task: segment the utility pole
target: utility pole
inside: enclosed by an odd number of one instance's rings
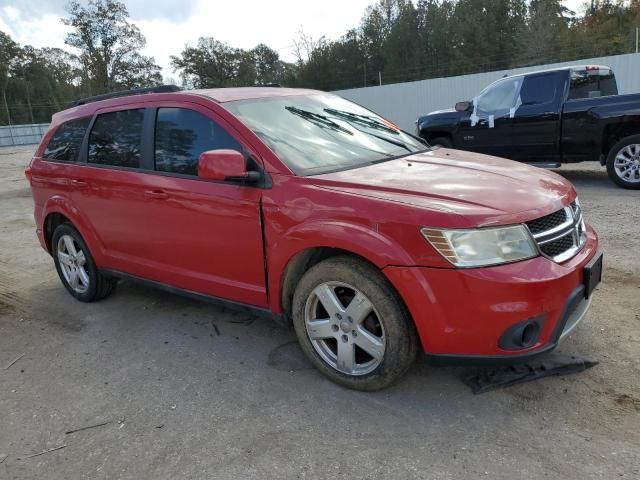
[[[10,116],[10,113],[6,97],[6,91],[4,88],[2,92],[5,106],[5,107],[7,114],[7,118],[11,140],[12,145],[15,145],[15,141],[13,133],[13,129]]]
[[[33,124],[35,124],[32,106],[30,98],[29,89],[29,83],[26,77],[24,68],[24,64],[23,63],[22,68],[23,77],[26,93],[26,97],[30,115],[32,125]]]
[[[382,82],[381,73],[379,70],[379,86],[382,86]]]

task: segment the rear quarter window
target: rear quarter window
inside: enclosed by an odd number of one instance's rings
[[[142,134],[144,119],[144,109],[133,109],[99,114],[96,119],[89,137],[88,162],[91,163],[131,168],[139,168],[141,156]]]
[[[43,155],[43,158],[50,160],[73,162],[78,160],[80,149],[91,118],[89,117],[70,121],[60,124],[48,143]]]

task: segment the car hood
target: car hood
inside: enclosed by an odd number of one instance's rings
[[[443,148],[435,148],[430,151],[354,169],[309,177],[319,187],[399,203],[441,214],[430,217],[435,220],[429,226],[458,227],[501,225],[525,222],[556,211],[573,201],[576,195],[573,185],[562,177],[552,172],[512,161],[475,153]]]
[[[432,125],[449,124],[470,115],[470,112],[459,112],[454,109],[449,109],[447,110],[442,110],[431,112],[429,114],[421,116],[417,119],[416,123],[421,129]]]

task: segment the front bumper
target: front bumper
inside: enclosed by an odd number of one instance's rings
[[[421,267],[386,267],[383,271],[403,298],[412,316],[425,352],[431,357],[445,362],[470,361],[493,363],[523,359],[550,351],[581,322],[591,302],[584,298],[583,267],[597,254],[598,238],[592,228],[587,226],[587,240],[581,251],[561,265],[543,257],[501,266],[473,269],[448,269]],[[529,319],[537,319],[540,329],[534,343],[524,348],[501,348],[500,340],[505,331]]]

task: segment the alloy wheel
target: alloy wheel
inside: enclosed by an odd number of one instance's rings
[[[385,332],[380,317],[373,304],[361,291],[350,285],[339,282],[326,282],[317,286],[308,297],[305,307],[305,324],[307,334],[316,352],[326,363],[339,372],[354,376],[365,375],[376,369],[384,358],[386,342]]]
[[[640,144],[631,144],[622,148],[617,154],[614,161],[614,170],[619,178],[626,182],[633,183],[640,183]]]
[[[62,235],[59,239],[57,245],[57,257],[64,277],[69,286],[78,294],[83,294],[89,289],[90,279],[86,266],[86,255],[78,244],[71,235]]]

